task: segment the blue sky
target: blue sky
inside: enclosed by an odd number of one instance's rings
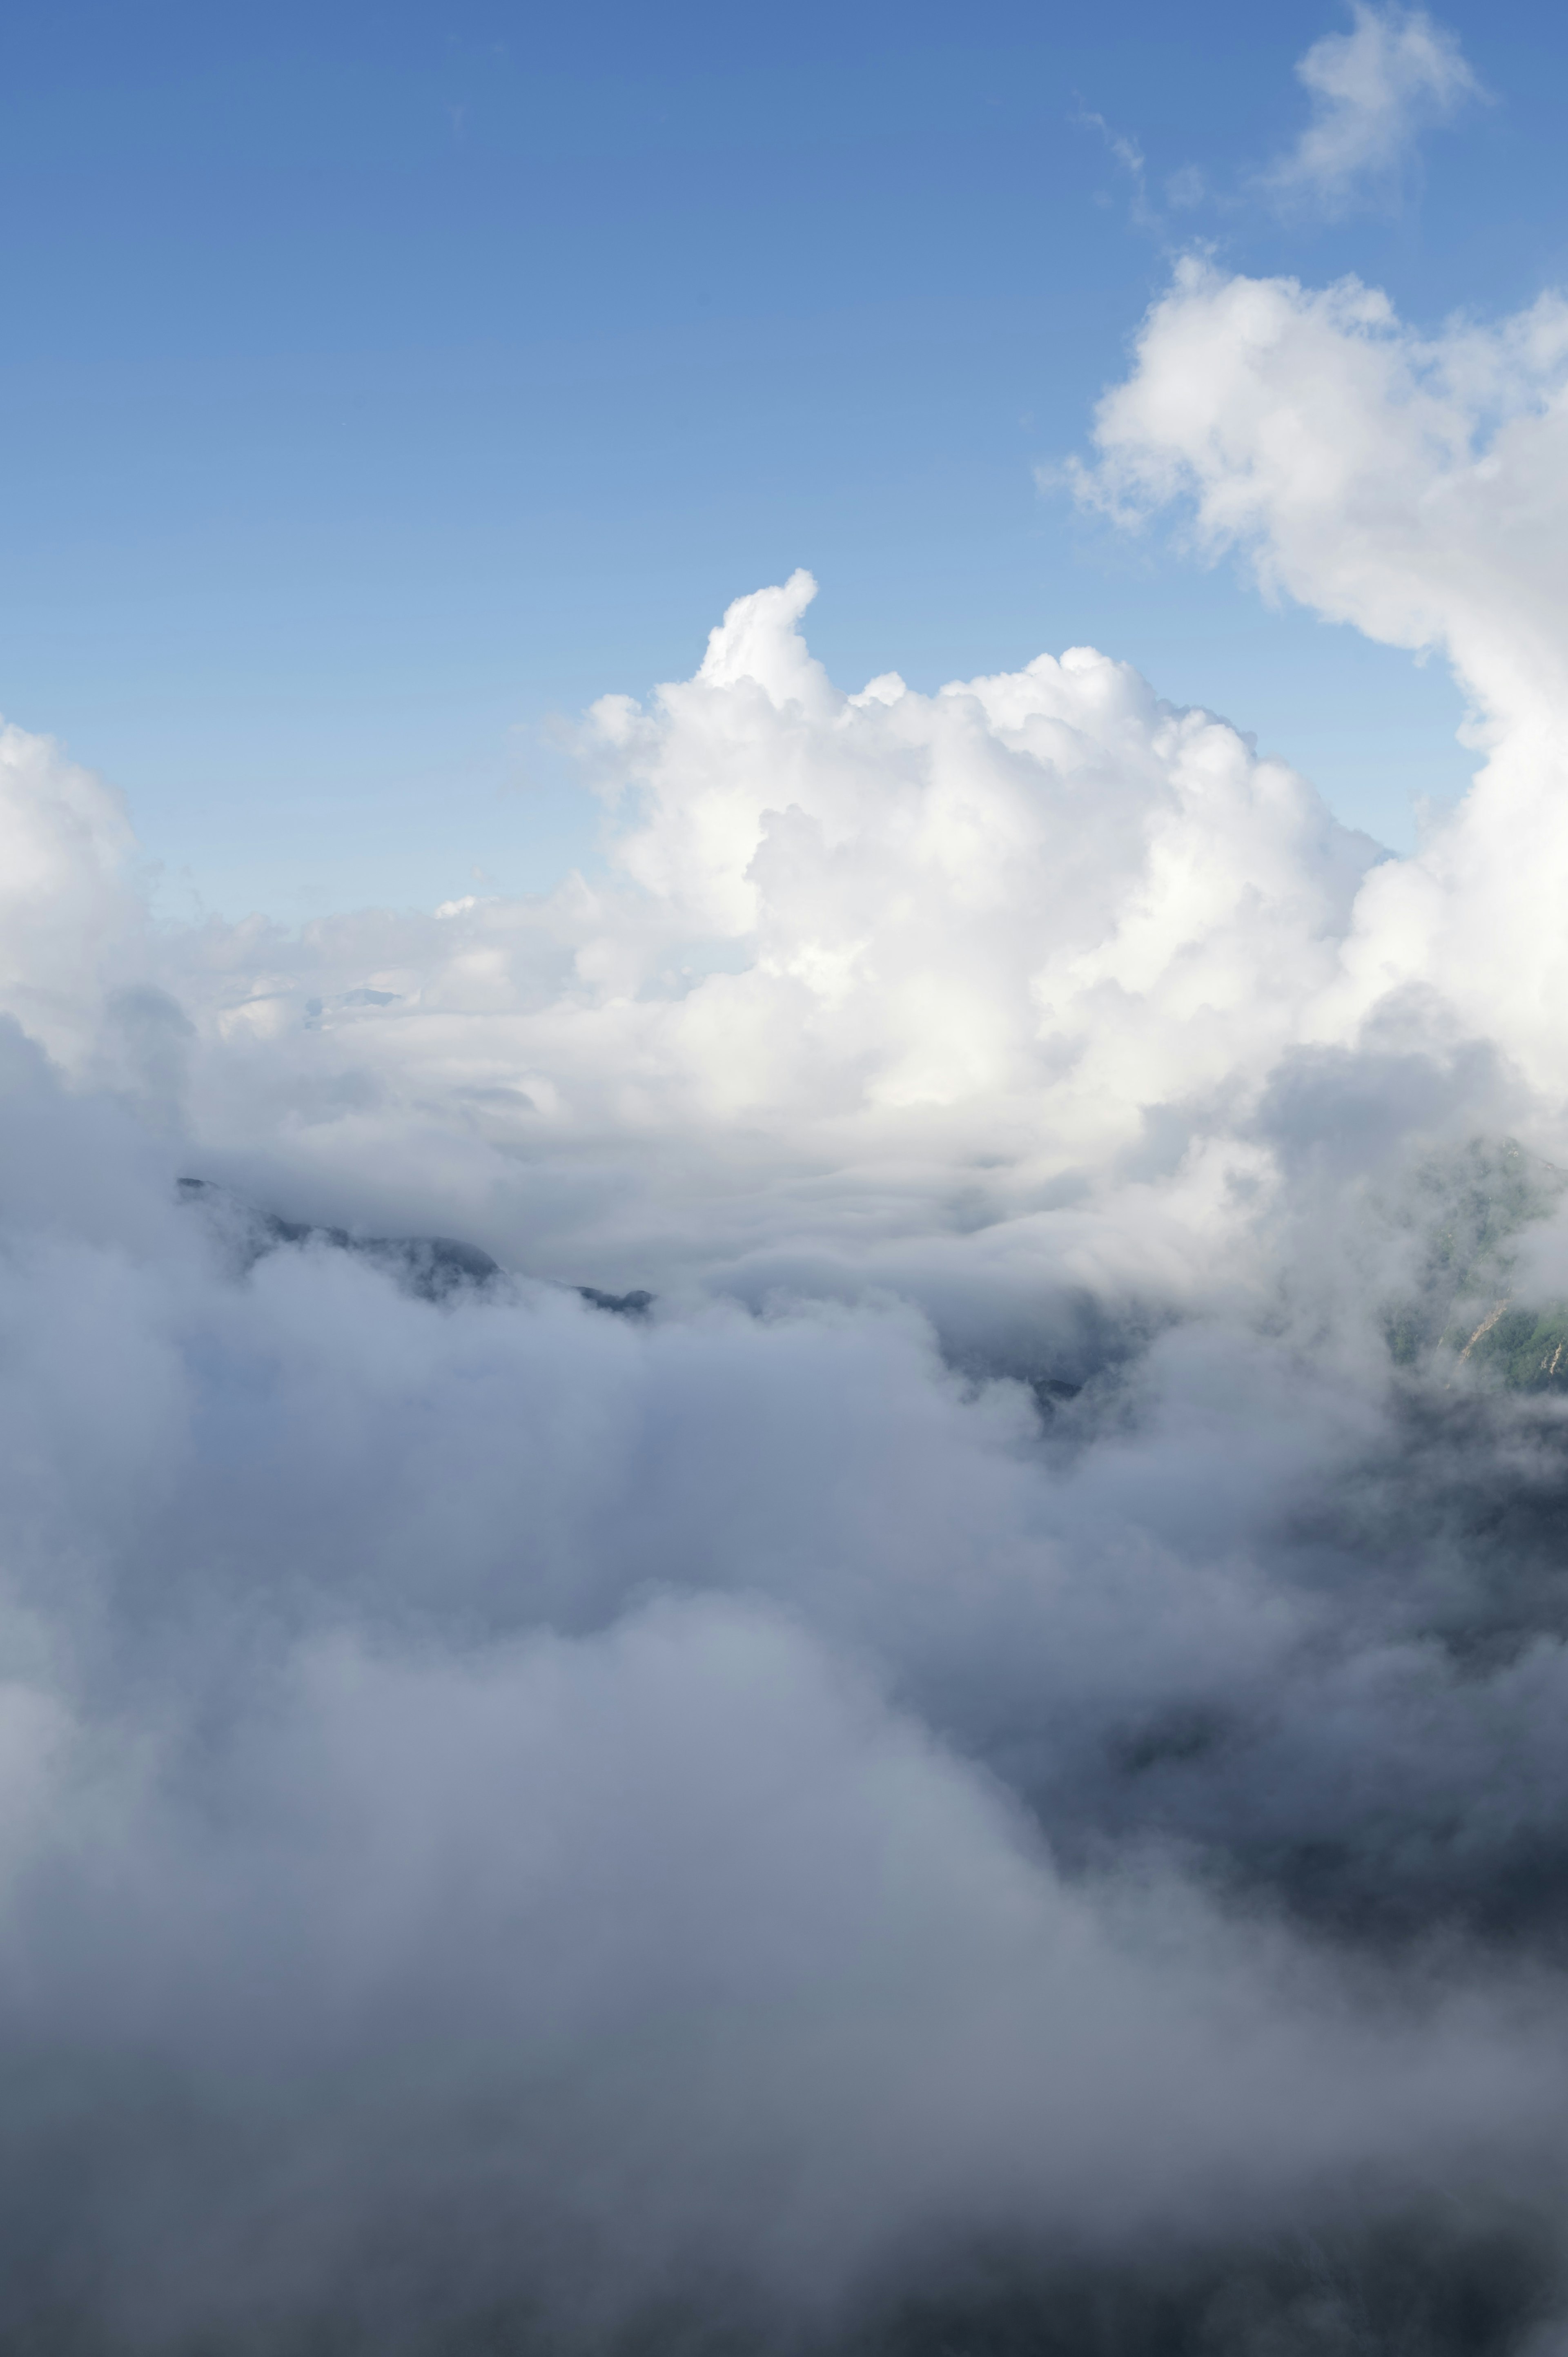
[[[1132,541],[1035,487],[1035,472],[1083,445],[1096,393],[1115,376],[1177,241],[1210,239],[1229,267],[1372,278],[1416,321],[1515,307],[1568,275],[1561,189],[1568,44],[1544,6],[1440,8],[1489,96],[1429,138],[1400,184],[1337,221],[1247,191],[1307,119],[1294,61],[1348,16],[1322,5],[839,6],[524,9],[507,1],[270,8],[56,2],[0,31],[0,261],[8,328],[0,378],[6,554],[0,570],[0,707],[124,787],[168,906],[279,912],[542,888],[591,848],[594,817],[551,743],[551,715],[689,672],[726,602],[804,564],[822,580],[811,644],[847,686],[895,666],[918,686],[1088,640],[1140,665],[1163,694],[1219,708],[1310,773],[1345,816],[1405,844],[1412,792],[1455,793],[1468,772],[1447,677],[1299,613],[1271,610],[1226,567],[1205,572],[1155,533]],[[1092,114],[1146,157],[1144,206]],[[1172,210],[1164,191],[1196,167],[1211,199]]]

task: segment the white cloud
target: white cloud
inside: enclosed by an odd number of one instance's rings
[[[1341,211],[1373,183],[1386,182],[1402,167],[1423,130],[1449,120],[1466,101],[1482,93],[1455,36],[1420,9],[1381,8],[1353,0],[1354,27],[1323,37],[1300,59],[1295,70],[1312,100],[1312,119],[1292,152],[1274,166],[1264,182],[1279,195],[1312,201],[1331,212]]]
[[[532,2301],[568,2342],[596,2344],[675,2290],[782,2329],[840,2319],[972,2233],[1133,2280],[1170,2249],[1224,2269],[1303,2216],[1341,2232],[1329,2186],[1355,2185],[1358,2232],[1431,2201],[1548,2201],[1563,2171],[1557,1996],[1507,1954],[1451,1968],[1348,1956],[1302,1925],[1331,1857],[1330,1915],[1485,1918],[1554,1826],[1568,1671],[1553,1622],[1477,1671],[1434,1638],[1434,1614],[1487,1626],[1487,1578],[1443,1553],[1446,1494],[1402,1433],[1382,1329],[1391,1297],[1448,1298],[1423,1255],[1452,1206],[1430,1160],[1523,1108],[1504,1060],[1425,1002],[1346,998],[1375,870],[1298,777],[1087,649],[921,696],[889,674],[846,696],[805,648],[806,576],[734,605],[693,679],[590,715],[584,751],[623,815],[611,881],[533,903],[153,933],[42,749],[16,748],[18,843],[53,845],[1,935],[24,1021],[32,973],[75,975],[59,1068],[13,1028],[1,1072],[0,1637],[0,2042],[45,2061],[0,2130],[0,2201],[26,2298],[113,2342],[328,2314],[379,2341]],[[325,1240],[243,1262],[242,1230],[174,1200],[193,1167],[285,1211],[468,1236],[523,1274],[438,1308]],[[1411,405],[1387,313],[1286,294],[1264,317],[1316,334],[1320,369],[1378,355],[1368,418]],[[1192,339],[1234,458],[1219,351],[1268,346],[1196,278],[1144,340],[1145,388]],[[1111,409],[1109,489],[1144,500],[1187,467]],[[1447,1434],[1453,1522],[1494,1477],[1509,1428]],[[659,1290],[651,1319],[608,1317],[539,1277]],[[1439,1535],[1395,1577],[1379,1531],[1427,1516]],[[1506,373],[1478,345],[1449,373],[1501,399]],[[113,973],[70,912],[112,908]]]
[[[1145,1104],[1197,1099],[1266,1071],[1330,980],[1370,846],[1336,825],[1308,785],[1206,714],[1170,711],[1130,669],[1086,649],[922,695],[886,677],[846,696],[807,653],[799,625],[813,584],[805,576],[736,603],[694,679],[665,687],[644,711],[618,698],[589,716],[585,755],[623,813],[610,883],[569,885],[546,903],[478,902],[433,916],[321,920],[297,939],[245,931],[165,941],[156,973],[196,1026],[188,1105],[210,1168],[247,1189],[395,1225],[464,1226],[509,1260],[564,1278],[669,1289],[791,1245],[827,1252],[916,1232],[1024,1218],[1056,1188],[1090,1195],[1144,1136]],[[1206,1200],[1241,1146],[1198,1171],[1183,1244],[1157,1213],[1127,1227],[1132,1263],[1201,1250]],[[1073,1232],[1086,1252],[1101,1213],[1087,1206]]]
[[[1475,742],[1491,754],[1474,793],[1419,858],[1384,866],[1364,890],[1346,962],[1348,990],[1360,1005],[1399,982],[1436,987],[1555,1097],[1568,1082],[1560,1007],[1568,975],[1556,911],[1568,887],[1568,838],[1561,820],[1568,737],[1568,590],[1560,556],[1568,486],[1568,307],[1555,295],[1490,328],[1460,320],[1434,338],[1403,328],[1382,296],[1351,280],[1318,293],[1290,280],[1251,281],[1188,264],[1144,325],[1133,373],[1102,404],[1096,430],[1102,460],[1083,490],[1124,512],[1185,500],[1202,544],[1244,551],[1265,583],[1389,644],[1444,651],[1477,705]]]
[[[732,605],[693,678],[594,706],[581,748],[616,820],[608,876],[538,899],[181,931],[147,923],[113,799],[16,732],[0,781],[0,2340],[82,2347],[482,2347],[526,2328],[567,2352],[723,2328],[736,2347],[897,2345],[902,2301],[957,2301],[952,2345],[974,2345],[972,2254],[1043,2312],[1171,2318],[1219,2351],[1305,2344],[1333,2269],[1357,2318],[1456,2298],[1473,2221],[1510,2332],[1552,2308],[1568,2165],[1561,1861],[1568,1758],[1561,1399],[1498,1393],[1464,1339],[1530,1322],[1561,1275],[1568,1128],[1564,312],[1416,337],[1368,289],[1230,279],[1193,266],[1149,317],[1083,490],[1131,517],[1184,499],[1200,544],[1246,550],[1268,584],[1394,643],[1444,650],[1470,688],[1490,758],[1468,806],[1418,859],[1378,862],[1286,766],[1087,648],[920,694],[891,673],[846,694],[808,651],[808,575]],[[510,1272],[438,1304],[397,1283],[399,1259],[273,1230],[176,1183],[194,1172],[292,1219],[468,1239]],[[659,1294],[638,1318],[585,1307],[576,1285]]]

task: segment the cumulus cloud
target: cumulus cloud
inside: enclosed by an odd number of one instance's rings
[[[1354,0],[1352,29],[1324,36],[1297,61],[1296,71],[1311,100],[1312,117],[1294,149],[1273,167],[1262,184],[1277,195],[1338,213],[1380,183],[1386,186],[1405,165],[1422,131],[1447,121],[1481,91],[1455,35],[1420,9],[1381,8]]]
[[[159,985],[192,1024],[186,1103],[211,1176],[296,1214],[466,1233],[513,1266],[615,1288],[706,1286],[721,1265],[754,1287],[788,1263],[933,1253],[934,1239],[1007,1232],[1007,1253],[1039,1254],[1039,1283],[1078,1282],[1109,1252],[1174,1284],[1206,1232],[1200,1207],[1257,1157],[1231,1137],[1185,1160],[1191,1213],[1170,1222],[1155,1202],[1111,1235],[1104,1180],[1183,1154],[1212,1096],[1262,1072],[1329,979],[1373,845],[1337,825],[1309,785],[1208,715],[1164,706],[1129,668],[1086,649],[922,695],[889,677],[846,695],[809,655],[799,626],[813,585],[801,576],[733,607],[694,680],[664,687],[644,710],[615,698],[587,716],[584,759],[623,814],[608,883],[572,883],[543,903],[480,902],[443,915],[323,920],[296,938],[246,930],[162,943]],[[1176,1103],[1173,1113],[1152,1145],[1148,1109]]]
[[[1555,294],[1494,325],[1458,319],[1434,338],[1406,328],[1382,296],[1350,280],[1319,292],[1290,281],[1228,277],[1189,262],[1145,323],[1133,372],[1101,404],[1097,430],[1101,457],[1085,490],[1123,513],[1186,501],[1200,544],[1243,551],[1267,584],[1389,644],[1443,651],[1475,703],[1471,740],[1487,758],[1473,794],[1419,858],[1385,866],[1363,893],[1345,964],[1348,1000],[1363,1007],[1395,984],[1439,988],[1477,1028],[1503,1039],[1530,1076],[1551,1092],[1563,1088],[1558,906],[1568,877],[1561,816],[1568,690],[1561,557],[1568,310]]]
[[[1563,688],[1553,540],[1564,338],[1556,308],[1421,339],[1371,294],[1186,272],[1148,320],[1084,489],[1128,516],[1185,498],[1200,543],[1245,549],[1267,582],[1394,642],[1442,650],[1469,686],[1487,762],[1469,803],[1416,859],[1388,860],[1221,719],[1167,705],[1125,664],[1085,648],[920,694],[892,673],[846,693],[810,654],[808,575],[736,601],[692,678],[590,710],[578,750],[610,813],[608,873],[534,900],[177,931],[146,922],[122,813],[53,749],[13,731],[0,817],[22,886],[0,904],[0,2340],[25,2351],[873,2350],[1030,2347],[1509,2350],[1568,2313],[1563,2072],[1568,1645],[1559,1555],[1568,1475],[1568,1074],[1561,1041]]]

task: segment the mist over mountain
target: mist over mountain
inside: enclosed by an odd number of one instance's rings
[[[692,679],[589,711],[576,749],[606,806],[609,870],[540,899],[173,929],[149,916],[118,800],[40,737],[0,735],[0,2347],[20,2352],[875,2352],[878,2357],[1560,2350],[1568,2339],[1568,715],[1562,562],[1568,333],[1560,304],[1420,339],[1377,294],[1180,268],[1102,411],[1079,494],[1135,522],[1169,500],[1304,603],[1451,662],[1474,704],[1477,785],[1412,858],[1389,858],[1224,718],[1170,706],[1128,666],[1086,648],[921,695],[891,673],[846,694],[808,652],[806,574],[735,602]]]

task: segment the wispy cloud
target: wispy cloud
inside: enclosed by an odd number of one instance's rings
[[[1146,157],[1138,139],[1117,131],[1101,113],[1080,107],[1075,120],[1080,127],[1099,132],[1116,165],[1128,175],[1132,187],[1132,220],[1142,228],[1156,224],[1148,202]]]
[[[1380,182],[1386,187],[1406,163],[1422,131],[1451,119],[1468,100],[1486,95],[1453,33],[1419,9],[1378,8],[1355,0],[1353,29],[1326,36],[1306,51],[1295,70],[1312,100],[1312,118],[1294,147],[1263,176],[1263,185],[1277,195],[1308,202],[1330,213],[1341,213]]]

